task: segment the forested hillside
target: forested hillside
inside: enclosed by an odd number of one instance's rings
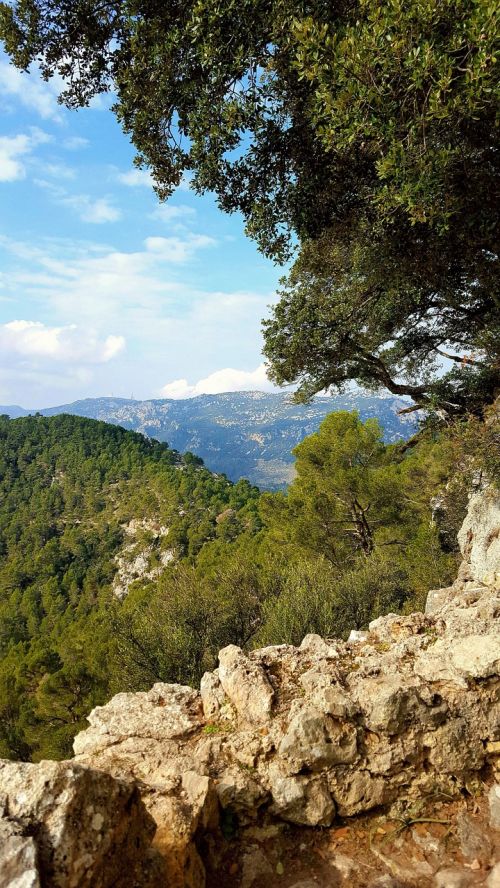
[[[454,535],[465,508],[465,483],[448,485],[445,509],[439,499],[439,520],[433,520],[430,502],[452,476],[458,461],[470,467],[480,442],[483,462],[494,459],[489,471],[498,471],[494,456],[499,431],[478,434],[479,425],[437,432],[429,425],[414,446],[385,444],[377,420],[361,421],[355,411],[330,414],[317,431],[296,448],[297,476],[286,494],[262,494],[246,482],[234,484],[209,472],[190,454],[181,456],[167,446],[103,422],[67,416],[0,419],[0,754],[24,759],[68,756],[73,738],[91,708],[119,690],[148,688],[155,680],[194,683],[215,664],[217,651],[228,642],[248,647],[270,643],[297,642],[310,630],[340,637],[382,613],[420,605],[428,588],[446,584],[456,568]]]
[[[104,423],[64,415],[48,419],[38,416],[16,420],[0,419],[0,654],[2,661],[0,680],[1,752],[28,758],[36,749],[42,754],[62,750],[91,704],[105,698],[108,685],[109,626],[100,639],[101,610],[112,597],[112,582],[117,569],[115,556],[123,549],[126,525],[132,520],[148,518],[168,528],[168,537],[153,537],[146,527],[135,541],[137,551],[148,550],[152,564],[161,563],[161,547],[190,562],[206,538],[235,534],[256,524],[256,489],[245,482],[233,485],[203,468],[199,459],[188,454],[182,457],[167,446]],[[226,511],[227,521],[217,524],[217,516]]]
[[[167,399],[143,401],[113,397],[91,398],[60,406],[40,410],[42,415],[49,416],[64,413],[111,422],[168,443],[181,452],[192,451],[201,457],[210,470],[226,474],[233,482],[245,477],[262,489],[273,490],[286,487],[294,475],[292,449],[306,437],[316,431],[321,421],[332,411],[357,409],[362,418],[377,417],[382,425],[386,442],[409,438],[417,428],[414,414],[400,413],[409,403],[395,397],[380,397],[357,391],[333,397],[314,398],[309,404],[295,403],[292,394],[255,392],[230,392],[178,400]],[[29,414],[27,410],[14,406],[0,409],[13,418]]]

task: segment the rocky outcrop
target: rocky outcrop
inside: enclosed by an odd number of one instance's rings
[[[159,520],[147,518],[131,520],[122,526],[123,532],[128,541],[114,559],[117,570],[113,582],[113,593],[119,600],[123,600],[127,595],[132,584],[138,580],[152,580],[158,578],[166,567],[176,558],[173,550],[163,548],[163,541],[168,536],[169,528],[161,524]]]
[[[353,634],[348,642],[308,635],[299,647],[281,645],[247,653],[232,645],[220,652],[220,668],[204,676],[200,692],[177,685],[156,684],[148,693],[119,695],[89,715],[89,728],[75,740],[76,763],[52,766],[107,779],[119,799],[135,785],[156,828],[152,846],[160,856],[162,869],[148,870],[151,885],[196,888],[205,885],[205,869],[210,883],[245,888],[317,884],[363,888],[449,888],[473,885],[497,886],[500,843],[500,606],[498,534],[500,528],[498,500],[490,491],[475,499],[460,538],[464,559],[455,585],[429,593],[426,613],[390,614],[371,623],[367,632]],[[13,824],[9,857],[36,878],[32,859],[46,847],[33,832],[18,832]],[[141,825],[140,854],[146,861],[150,834],[143,813],[136,813]],[[96,847],[88,855],[97,858],[93,886],[108,885]],[[63,829],[52,841],[51,865],[59,872],[58,843],[65,841]],[[9,802],[8,817],[26,816],[27,802]],[[45,824],[45,808],[30,806],[32,822]],[[72,885],[63,867],[58,885]],[[109,838],[108,847],[119,849],[121,838]],[[92,831],[89,812],[82,833]],[[7,765],[13,769],[48,767]],[[122,836],[118,824],[110,835]],[[81,860],[76,849],[68,859]]]
[[[83,888],[87,886],[126,886],[153,863],[146,858],[156,826],[142,803],[138,788],[134,783],[114,779],[107,774],[69,762],[43,762],[36,764],[0,762],[0,799],[2,810],[0,825],[0,885],[21,888],[52,886],[56,888]]]

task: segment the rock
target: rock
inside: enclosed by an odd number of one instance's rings
[[[369,729],[376,732],[382,731],[392,734],[398,733],[404,724],[409,722],[419,707],[419,699],[415,687],[411,686],[401,675],[395,674],[366,679],[357,684],[355,688],[355,694],[359,704],[365,713],[366,723]]]
[[[488,795],[488,800],[490,816],[490,825],[495,829],[500,829],[500,783],[495,783],[490,789]]]
[[[222,808],[229,808],[241,817],[249,817],[253,820],[257,816],[259,809],[268,798],[269,793],[253,775],[236,767],[224,770],[218,778],[216,786],[217,795]]]
[[[490,872],[486,881],[487,888],[500,888],[500,863],[497,863]]]
[[[240,888],[252,888],[258,881],[263,880],[265,884],[274,873],[273,867],[262,850],[258,846],[254,846],[249,851],[244,854],[242,862],[242,875],[240,884]]]
[[[480,770],[484,761],[484,750],[476,735],[475,726],[470,724],[465,717],[451,719],[434,731],[424,735],[424,746],[428,749],[427,756],[429,762],[437,772],[453,774],[469,771]]]
[[[300,645],[300,650],[326,659],[338,657],[338,652],[335,645],[328,642],[319,635],[311,633],[305,636]]]
[[[368,632],[360,630],[351,630],[347,639],[349,643],[353,643],[362,642],[366,641],[368,637]]]
[[[279,753],[292,761],[298,771],[305,766],[316,770],[329,765],[354,762],[357,751],[357,732],[353,725],[343,724],[327,716],[326,717],[313,706],[307,704],[302,706],[297,700],[292,709],[290,722],[279,747]]]
[[[191,688],[179,685],[156,683],[149,692],[124,693],[116,695],[104,706],[95,708],[88,717],[90,728],[77,735],[74,742],[74,750],[76,755],[96,753],[100,749],[130,738],[131,734],[144,738],[163,741],[185,737],[203,724],[203,718],[200,694]]]
[[[480,863],[485,864],[489,861],[492,849],[491,841],[485,832],[483,824],[478,821],[466,812],[461,812],[457,817],[456,823],[457,827],[457,834],[460,844],[460,848],[465,858],[469,860],[477,859]]]
[[[474,881],[474,877],[471,872],[463,869],[449,867],[440,870],[436,875],[434,881],[435,888],[468,888]]]
[[[219,678],[225,693],[242,719],[247,722],[258,725],[268,722],[271,716],[272,706],[274,698],[274,690],[265,673],[264,669],[244,655],[240,648],[230,645],[219,652]]]
[[[193,772],[184,772],[173,792],[158,794],[150,808],[157,824],[154,846],[161,854],[164,860],[165,875],[168,888],[205,888],[205,870],[194,840],[196,834],[215,830],[218,824],[218,802],[213,782],[208,776],[201,776]]]
[[[458,534],[458,539],[462,555],[469,565],[472,578],[480,582],[494,586],[499,584],[500,578],[500,494],[492,487],[476,493],[470,498],[466,517]]]
[[[443,606],[455,593],[454,587],[449,587],[449,588],[430,590],[427,595],[425,607],[425,615],[431,615],[439,611]]]
[[[317,882],[310,880],[303,880],[301,881],[293,884],[290,888],[318,888],[318,882]]]
[[[275,775],[272,779],[271,787],[273,799],[273,809],[280,817],[293,823],[314,826],[328,826],[332,823],[335,813],[335,806],[325,780],[302,777],[290,777]]]
[[[118,885],[125,887],[124,874],[128,874],[128,885],[135,872],[141,869],[154,833],[154,824],[145,809],[136,786],[114,779],[108,775],[68,762],[41,762],[37,764],[0,762],[0,791],[10,818],[18,821],[24,833],[32,835],[35,846],[40,883],[58,888],[83,888],[97,885],[101,888]],[[11,863],[24,870],[22,885],[36,885],[32,868],[34,850],[31,842],[22,841],[23,835],[11,833],[8,844]]]
[[[225,695],[219,678],[218,669],[211,673],[204,673],[200,683],[200,690],[203,706],[203,711],[206,718],[210,720],[218,717],[225,701]]]
[[[466,676],[476,678],[486,678],[493,675],[498,674],[500,666],[500,631],[487,635],[471,635],[456,640],[449,654],[453,667],[460,673]]]
[[[351,816],[366,811],[390,802],[396,792],[396,788],[392,786],[384,777],[376,777],[367,771],[356,768],[347,775],[332,775],[329,781],[330,789],[335,800],[339,816]]]
[[[33,837],[24,834],[21,825],[4,816],[0,820],[0,887],[5,888],[40,888],[40,881],[37,862],[37,849]]]

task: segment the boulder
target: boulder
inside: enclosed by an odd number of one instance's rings
[[[293,763],[293,767],[298,771],[305,767],[315,770],[339,764],[347,764],[353,762],[357,753],[357,731],[353,724],[341,722],[321,713],[317,708],[309,704],[302,705],[298,700],[292,705],[291,719],[279,747],[279,753]]]
[[[119,885],[125,887],[125,872],[129,878],[141,870],[155,831],[155,827],[141,800],[138,788],[133,783],[116,780],[107,774],[67,762],[42,762],[34,764],[1,761],[0,766],[0,791],[9,820],[2,828],[8,832],[2,857],[21,881],[10,884],[26,887],[37,884],[37,876],[41,884],[62,888],[106,888]]]
[[[74,743],[75,755],[92,754],[104,748],[117,744],[133,736],[159,741],[173,740],[186,737],[203,723],[202,701],[199,693],[190,687],[157,683],[148,692],[122,693],[115,696],[104,707],[96,707],[88,717],[90,728],[76,736]]]
[[[243,654],[240,648],[234,645],[230,645],[219,652],[219,676],[222,688],[242,720],[256,725],[264,724],[270,720],[274,696],[274,690],[263,668],[259,664]]]
[[[20,823],[3,816],[0,819],[0,887],[5,888],[12,886],[16,888],[41,888],[39,873],[37,848],[33,837],[25,834]]]
[[[492,487],[485,490],[478,491],[471,496],[468,506],[467,514],[458,535],[458,540],[462,554],[470,569],[470,573],[473,579],[481,583],[498,587],[500,583],[500,493]]]
[[[321,778],[311,779],[305,776],[284,776],[274,769],[271,775],[271,787],[273,802],[272,810],[283,819],[293,823],[314,826],[329,826],[332,822],[335,815],[335,805],[328,788],[326,780]]]

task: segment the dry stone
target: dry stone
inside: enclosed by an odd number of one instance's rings
[[[20,881],[19,888],[37,884],[34,868],[34,861],[41,884],[61,888],[106,888],[126,884],[122,879],[127,870],[130,877],[141,868],[154,834],[154,824],[146,812],[135,784],[115,780],[107,774],[67,762],[16,763],[3,761],[0,765],[0,789],[8,819],[18,823],[20,831],[11,828],[5,847],[5,857]],[[28,834],[32,836],[31,842],[25,839]]]
[[[274,697],[274,690],[262,666],[251,660],[236,645],[230,645],[219,652],[219,678],[225,693],[243,721],[258,725],[269,721],[271,714]]]
[[[54,794],[54,777],[48,807],[33,812],[33,792],[10,791],[7,828],[12,861],[30,876],[34,850],[45,861],[46,843],[26,841],[25,824],[53,817],[51,847],[60,849],[70,842],[65,864],[83,885],[105,888],[113,877],[118,888],[123,870],[113,871],[116,852],[125,863],[132,854],[132,837],[140,841],[127,872],[146,847],[153,829],[138,801],[137,790],[156,827],[153,850],[144,861],[142,885],[167,888],[204,888],[205,872],[199,849],[220,847],[219,811],[235,815],[244,828],[265,831],[280,825],[329,827],[337,814],[345,818],[385,809],[385,816],[401,816],[423,798],[437,795],[462,801],[481,780],[499,775],[500,725],[500,599],[497,580],[500,570],[496,541],[496,498],[485,492],[486,504],[471,500],[474,514],[461,537],[466,560],[453,587],[433,591],[427,613],[381,617],[357,641],[343,642],[308,635],[300,646],[279,645],[246,654],[233,644],[221,651],[219,669],[202,677],[201,692],[180,685],[156,684],[148,693],[120,694],[89,715],[89,728],[75,739],[76,764],[51,764],[56,769],[68,769],[68,793]],[[487,877],[488,849],[465,818],[457,827],[469,866],[450,867],[415,858],[381,877],[410,886],[459,885],[473,875],[474,884],[494,886],[495,869]],[[93,798],[96,768],[110,781],[106,804],[73,819],[64,812],[72,806],[73,789],[89,781],[88,798]],[[492,788],[481,816],[490,818],[492,828],[500,823],[497,788]],[[125,814],[123,801],[128,791],[136,814]],[[111,862],[100,882],[104,847]],[[1,766],[34,769],[48,768],[46,764]],[[69,888],[73,881],[48,883]],[[84,840],[91,843],[74,855]],[[50,859],[61,869],[58,854]],[[105,805],[114,798],[112,813]]]
[[[0,820],[0,888],[40,888],[40,880],[38,868],[38,858],[36,845],[33,837],[24,834],[20,823],[3,816]]]

